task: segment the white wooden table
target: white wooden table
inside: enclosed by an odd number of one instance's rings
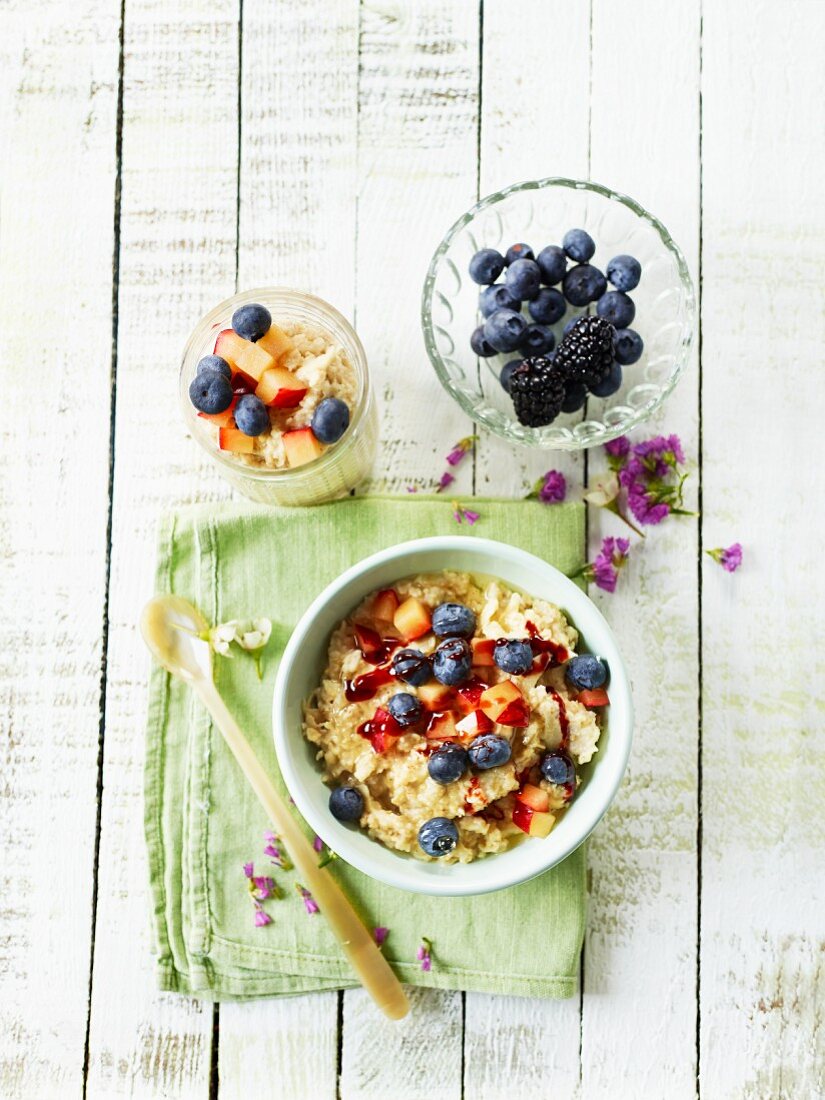
[[[2,319],[0,735],[0,1098],[123,1097],[483,1100],[531,1094],[560,1098],[811,1098],[825,1093],[825,842],[821,598],[823,264],[821,0],[408,0],[6,0],[0,8],[3,154],[0,208],[0,315]],[[380,1021],[359,991],[219,1008],[156,993],[150,959],[141,798],[146,661],[134,624],[151,586],[155,516],[172,503],[226,499],[227,490],[184,433],[176,395],[179,349],[197,316],[236,288],[283,282],[316,291],[356,318],[383,401],[383,448],[372,487],[390,491],[439,475],[447,446],[468,431],[428,367],[418,327],[418,297],[427,259],[446,226],[478,196],[512,181],[550,174],[589,176],[631,194],[661,217],[683,247],[701,293],[701,333],[694,362],[656,426],[681,433],[694,464],[691,499],[703,518],[672,520],[651,534],[612,596],[598,595],[632,666],[639,725],[628,779],[591,846],[590,909],[580,995],[564,1003],[421,991],[402,1025]],[[533,457],[483,436],[458,491],[518,495],[549,465],[563,469],[575,487],[601,466],[601,456]],[[701,551],[740,539],[746,565],[729,577]],[[590,543],[618,531],[611,517],[590,516]]]

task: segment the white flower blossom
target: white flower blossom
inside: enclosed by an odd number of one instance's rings
[[[238,624],[235,633],[235,641],[243,650],[253,651],[264,647],[270,639],[272,631],[272,622],[266,618],[256,618],[248,622]]]
[[[236,640],[238,624],[238,620],[232,620],[225,623],[216,625],[209,632],[209,642],[215,652],[222,656],[231,658],[233,655],[230,648],[232,642]]]
[[[607,507],[618,497],[620,486],[616,472],[611,472],[593,481],[590,487],[583,494],[583,500],[600,507]]]

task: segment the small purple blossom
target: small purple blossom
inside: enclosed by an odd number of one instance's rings
[[[461,439],[457,444],[456,443],[446,457],[446,462],[451,466],[457,466],[469,452],[473,450],[477,436],[473,435]]]
[[[256,906],[254,917],[254,923],[255,927],[263,927],[272,923],[272,918],[260,906]]]
[[[624,436],[605,445],[611,469],[617,474],[620,485],[626,492],[628,510],[641,525],[657,525],[670,515],[693,515],[683,508],[683,488],[688,475],[679,468],[686,462],[680,438],[672,434],[656,436],[632,445]],[[610,509],[627,522],[617,500]]]
[[[563,502],[565,498],[567,489],[566,479],[560,471],[550,470],[543,475],[537,495],[539,500],[546,504]]]
[[[319,913],[319,906],[307,889],[301,885],[296,883],[295,888],[303,901],[305,909],[308,915],[313,915]]]
[[[316,853],[321,853],[324,845],[322,840],[319,835],[315,835],[313,841],[313,848]]]
[[[271,831],[265,831],[264,838],[266,843],[263,851],[265,855],[269,857],[274,865],[283,870],[291,870],[292,864],[288,856],[280,849],[280,841],[277,835]]]
[[[425,972],[431,971],[432,967],[432,942],[424,936],[421,944],[417,949],[416,958],[421,964],[420,969]]]
[[[440,480],[436,488],[436,493],[442,492],[454,482],[455,478],[449,471],[445,471],[441,476]]]
[[[623,458],[629,453],[630,447],[630,442],[627,436],[620,436],[615,439],[610,441],[604,445],[604,449],[607,454],[614,458]]]
[[[418,490],[416,486],[412,485],[408,485],[407,487],[406,485],[406,492],[412,494],[417,492]]]
[[[629,554],[630,544],[628,539],[621,538],[605,537],[602,543],[601,549],[592,563],[587,563],[574,573],[573,576],[584,576],[588,581],[592,581],[600,588],[610,593],[615,592],[619,571],[625,566]]]
[[[255,901],[260,902],[265,901],[278,896],[279,892],[278,888],[273,878],[266,876],[253,876],[249,881],[249,889],[252,896]]]
[[[243,871],[246,878],[251,879],[254,873],[254,865],[252,862],[248,862],[243,865]]]
[[[374,936],[375,942],[379,948],[382,947],[389,933],[389,928],[382,926],[378,926],[374,928]]]
[[[721,547],[705,551],[710,556],[728,572],[733,573],[741,566],[743,559],[743,550],[741,544],[737,542],[726,548]]]
[[[471,526],[475,524],[480,519],[480,513],[466,508],[458,502],[454,500],[453,505],[453,518],[456,523],[460,524],[465,521]]]

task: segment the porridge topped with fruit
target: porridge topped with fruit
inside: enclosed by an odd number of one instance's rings
[[[519,594],[498,581],[477,579],[465,573],[445,572],[411,578],[369,596],[332,634],[323,680],[304,706],[304,734],[314,746],[331,790],[328,808],[339,821],[357,822],[370,836],[391,848],[420,857],[466,862],[508,848],[519,836],[546,837],[575,795],[580,779],[576,769],[592,759],[601,733],[598,709],[607,705],[607,668],[597,656],[575,654],[579,636],[560,610],[548,601]]]
[[[237,308],[232,317],[232,327],[218,333],[213,353],[201,359],[189,388],[189,397],[201,418],[213,427],[217,446],[248,465],[278,469],[292,468],[311,462],[346,433],[357,394],[356,373],[345,348],[320,326],[294,321],[275,323],[265,306],[250,302]]]

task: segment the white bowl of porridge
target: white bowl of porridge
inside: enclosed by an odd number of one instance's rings
[[[359,870],[394,887],[432,894],[471,895],[508,887],[536,876],[561,861],[585,840],[612,802],[624,774],[632,738],[633,711],[628,676],[611,630],[586,593],[553,567],[521,549],[477,537],[451,536],[418,540],[385,549],[352,567],[320,594],[298,623],[281,660],[273,705],[274,742],[285,782],[302,816],[329,847]]]

